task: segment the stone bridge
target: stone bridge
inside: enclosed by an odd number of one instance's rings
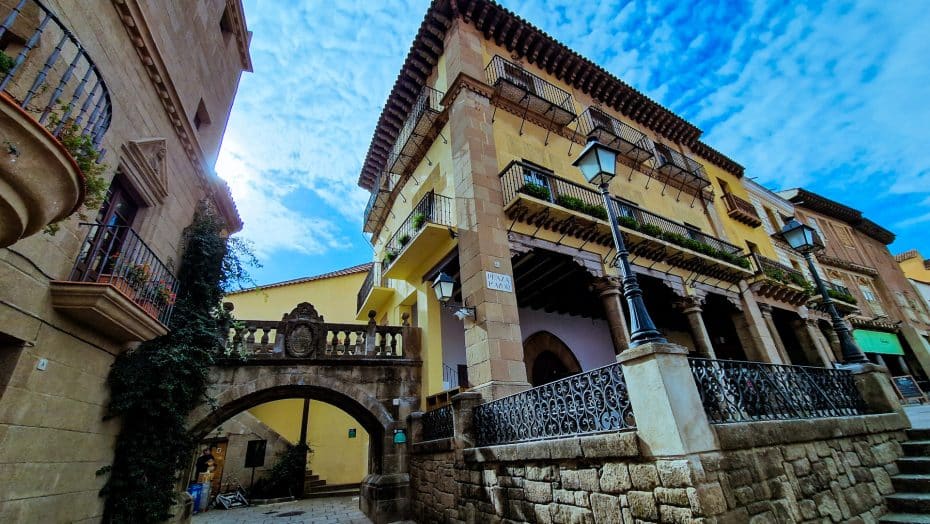
[[[230,329],[225,353],[210,370],[208,396],[213,402],[205,402],[193,411],[189,419],[194,436],[199,439],[238,413],[264,403],[287,398],[307,398],[327,402],[340,408],[355,418],[370,435],[369,472],[361,486],[361,509],[376,523],[405,519],[409,497],[409,481],[403,447],[394,444],[395,431],[405,431],[405,418],[419,403],[421,379],[420,340],[419,328],[410,327],[406,315],[402,326],[377,326],[371,314],[368,324],[348,324],[326,323],[310,303],[302,303],[279,321],[240,321]]]

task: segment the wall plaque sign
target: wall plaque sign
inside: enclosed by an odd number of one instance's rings
[[[486,288],[506,292],[513,292],[513,281],[511,276],[503,274],[491,272],[485,272],[486,276]]]

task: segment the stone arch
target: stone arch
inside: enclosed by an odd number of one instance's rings
[[[331,369],[326,366],[310,367],[300,370],[284,366],[220,367],[212,369],[210,395],[214,400],[212,405],[205,403],[198,407],[189,417],[189,427],[195,439],[201,439],[216,427],[237,414],[264,403],[289,398],[306,398],[323,401],[338,407],[354,418],[369,433],[371,446],[369,453],[369,474],[380,474],[383,470],[386,439],[398,424],[383,402],[370,392],[371,388],[363,384],[354,384],[350,377],[352,371]]]
[[[558,337],[547,331],[539,331],[526,338],[523,344],[524,348],[524,359],[528,378],[545,376],[540,371],[535,369],[536,365],[561,364],[565,376],[578,373],[582,371],[579,361],[569,347]],[[533,386],[541,385],[534,382]]]

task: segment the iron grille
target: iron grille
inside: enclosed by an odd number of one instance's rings
[[[614,364],[581,373],[480,405],[474,409],[474,423],[478,445],[483,446],[596,433],[634,429],[635,423],[627,389],[620,364]]]
[[[107,283],[117,288],[163,324],[167,324],[171,314],[178,286],[174,275],[135,232],[129,227],[82,222],[81,227],[89,228],[69,280],[77,282],[96,282]]]
[[[486,74],[488,83],[496,88],[498,95],[515,103],[528,110],[544,116],[556,124],[565,125],[575,119],[576,115],[571,95],[564,90],[548,82],[524,69],[522,65],[508,61],[497,54],[491,60],[486,67]]]
[[[366,277],[361,286],[357,296],[357,306],[356,311],[359,313],[373,287],[384,287],[384,281],[382,269],[383,263],[379,262],[375,262],[370,269],[366,276]]]
[[[423,441],[429,441],[449,438],[453,438],[453,413],[451,405],[448,405],[425,412],[421,420],[422,424],[422,435]]]
[[[93,60],[73,34],[52,11],[36,0],[20,0],[15,3],[11,1],[0,7],[0,41],[23,41],[17,53],[7,54],[10,66],[0,69],[0,91],[5,91],[25,110],[36,117],[39,123],[45,125],[54,136],[60,137],[68,125],[77,129],[79,134],[89,137],[95,150],[100,151],[101,141],[112,120],[112,105],[107,85]]]
[[[866,406],[855,384],[852,373],[848,370],[803,366],[780,365],[756,362],[715,360],[691,357],[690,364],[705,410],[711,423],[725,423],[770,420],[782,420],[860,415],[866,413]]]
[[[653,148],[651,140],[642,133],[631,126],[594,107],[590,107],[579,116],[578,131],[586,137],[594,136],[603,144],[616,149],[629,158],[637,162],[642,162],[653,156]]]
[[[443,108],[440,102],[444,96],[444,93],[428,86],[423,86],[418,96],[412,105],[408,116],[393,145],[387,165],[390,172],[401,174],[411,166],[413,161],[423,154],[428,145],[422,143],[431,128],[433,123]]]
[[[711,184],[702,164],[662,143],[653,143],[655,156],[655,169],[689,187],[704,188]]]
[[[431,223],[448,226],[454,226],[454,214],[453,199],[430,191],[420,200],[395,233],[387,242],[385,248],[386,257],[384,269],[390,267],[396,257],[401,253],[420,231],[425,223]]]

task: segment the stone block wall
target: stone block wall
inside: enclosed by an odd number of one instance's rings
[[[715,426],[719,450],[682,457],[659,458],[646,455],[636,431],[480,448],[456,449],[453,439],[413,445],[410,461],[412,517],[419,522],[493,522],[570,523],[701,522],[874,522],[885,510],[883,495],[891,491],[890,475],[896,473],[894,462],[901,454],[904,422],[897,414],[828,419],[748,423]]]

